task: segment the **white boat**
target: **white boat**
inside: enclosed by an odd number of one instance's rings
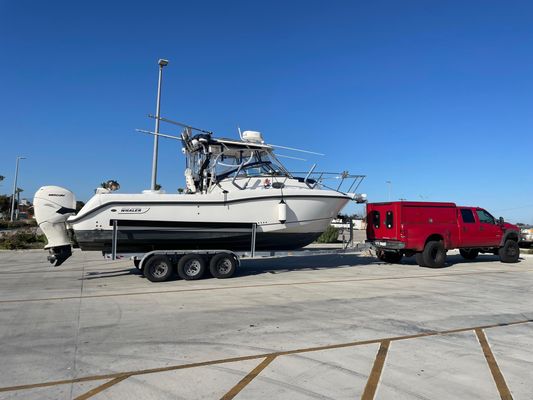
[[[59,265],[71,255],[71,242],[83,250],[111,251],[113,234],[116,228],[116,251],[122,253],[143,252],[168,249],[216,249],[239,250],[250,248],[252,227],[255,233],[255,245],[258,250],[286,250],[300,248],[312,242],[323,233],[342,208],[351,200],[364,202],[366,196],[342,191],[343,184],[355,189],[365,176],[360,175],[315,173],[311,170],[304,176],[297,176],[286,169],[275,155],[275,146],[265,144],[259,132],[247,131],[242,133],[240,140],[215,138],[204,131],[192,137],[193,128],[187,127],[181,135],[186,162],[185,176],[186,188],[182,193],[169,194],[162,191],[146,191],[136,194],[122,194],[103,188],[97,189],[96,193],[75,216],[75,195],[68,190],[57,186],[44,186],[37,191],[34,201],[36,219],[48,240],[49,260]],[[334,178],[336,188],[327,187],[326,178]]]

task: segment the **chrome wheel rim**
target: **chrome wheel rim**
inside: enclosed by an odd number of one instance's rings
[[[199,260],[194,259],[187,261],[184,267],[184,273],[188,276],[195,276],[200,272],[201,268],[201,264]]]
[[[152,275],[157,278],[160,278],[165,276],[168,270],[168,265],[165,265],[167,264],[162,262],[157,264],[152,268]]]
[[[226,274],[231,270],[232,264],[231,260],[227,258],[224,258],[217,263],[217,268],[218,272],[222,274]]]

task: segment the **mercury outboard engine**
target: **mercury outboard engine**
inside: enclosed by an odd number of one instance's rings
[[[42,186],[36,193],[34,197],[34,207],[36,220],[40,228],[46,236],[48,243],[44,248],[49,250],[50,255],[48,257],[49,262],[58,266],[72,255],[71,248],[71,242],[68,233],[66,223],[68,217],[75,214],[76,202],[74,194],[69,190],[56,186]]]

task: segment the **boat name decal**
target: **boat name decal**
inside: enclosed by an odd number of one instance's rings
[[[139,214],[147,212],[150,209],[148,208],[142,207],[144,208],[138,207],[123,207],[119,209],[119,213],[124,214]]]

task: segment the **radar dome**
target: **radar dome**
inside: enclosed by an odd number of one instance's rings
[[[242,133],[242,137],[243,141],[255,143],[259,143],[263,144],[264,142],[263,138],[261,133],[257,131],[251,131],[247,130]]]

